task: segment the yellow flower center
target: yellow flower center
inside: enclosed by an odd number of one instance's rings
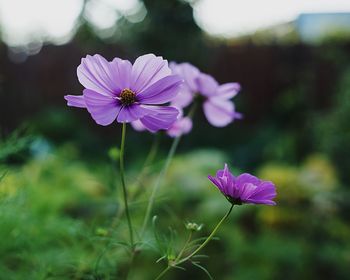
[[[131,90],[127,88],[126,88],[122,90],[120,94],[120,100],[123,105],[129,105],[133,104],[136,100],[136,94]]]

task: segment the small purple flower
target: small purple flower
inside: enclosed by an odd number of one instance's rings
[[[208,177],[212,182],[213,184],[217,186],[222,193],[232,204],[236,204],[240,205],[244,203],[256,204],[277,205],[273,200],[276,196],[276,190],[275,186],[272,182],[268,181],[261,180],[256,177],[246,173],[240,175],[236,177],[231,174],[226,163],[224,169],[218,171],[215,177],[209,175]]]
[[[149,130],[153,132],[163,129],[167,129],[177,120],[178,110],[170,106],[158,106],[173,100],[179,90],[182,80],[179,76],[173,75],[166,60],[151,54],[144,55],[137,58],[133,65],[127,60],[116,58],[109,62],[101,56],[96,54],[82,59],[81,63],[77,69],[77,73],[79,81],[85,88],[82,95],[78,96],[70,95],[65,96],[69,106],[82,108],[86,108],[96,122],[101,125],[109,125],[115,120],[120,123],[127,123],[138,120]]]
[[[241,119],[242,115],[236,112],[234,104],[230,99],[237,95],[240,89],[240,85],[237,83],[227,83],[220,85],[218,83],[212,76],[202,73],[194,66],[188,63],[179,63],[181,64],[171,63],[170,66],[174,74],[181,76],[185,82],[182,86],[180,91],[176,98],[173,100],[171,104],[182,108],[188,106],[196,95],[204,96],[203,110],[208,122],[212,125],[218,127],[224,127],[236,119]]]

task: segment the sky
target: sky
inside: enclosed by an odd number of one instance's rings
[[[194,10],[194,16],[198,25],[209,34],[214,36],[233,37],[252,32],[265,27],[295,19],[300,13],[313,12],[350,12],[350,0],[198,0],[192,1]],[[83,0],[0,0],[0,14],[1,36],[6,43],[12,46],[26,45],[32,41],[49,41],[60,44],[69,40],[75,31],[77,18],[82,11]],[[121,15],[130,16],[130,20],[141,21],[147,13],[139,0],[93,0],[88,6],[84,15],[97,29],[106,29],[112,26]]]

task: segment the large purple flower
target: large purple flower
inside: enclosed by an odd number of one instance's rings
[[[173,75],[166,60],[151,54],[144,55],[137,58],[133,65],[127,60],[116,58],[109,62],[101,56],[97,54],[93,56],[89,55],[82,59],[81,63],[77,69],[77,73],[79,81],[85,88],[82,95],[78,96],[70,95],[65,96],[69,106],[86,108],[96,122],[101,125],[109,125],[115,120],[120,123],[127,123],[138,120],[149,130],[153,132],[163,129],[167,129],[177,120],[178,110],[170,106],[159,106],[172,100],[178,92],[182,83],[182,79],[178,75]]]
[[[275,186],[272,182],[268,181],[264,181],[256,177],[246,173],[240,175],[236,177],[231,174],[226,163],[224,169],[218,171],[215,177],[209,175],[208,177],[218,188],[227,199],[233,204],[237,204],[239,205],[243,203],[275,205],[276,204],[273,200],[277,194]]]
[[[179,63],[181,64],[171,63],[170,66],[174,74],[180,75],[184,79],[184,83],[177,97],[172,101],[172,105],[181,107],[185,107],[190,104],[194,97],[197,95],[204,97],[203,109],[208,122],[214,126],[219,127],[223,127],[229,124],[235,119],[241,119],[241,114],[236,112],[234,104],[230,99],[237,95],[240,89],[240,85],[237,83],[227,83],[220,85],[218,83],[212,76],[202,73],[194,66],[188,63]]]

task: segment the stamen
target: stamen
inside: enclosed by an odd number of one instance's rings
[[[133,104],[136,100],[136,94],[131,90],[127,88],[126,88],[122,90],[120,94],[120,100],[123,105],[129,105]]]

